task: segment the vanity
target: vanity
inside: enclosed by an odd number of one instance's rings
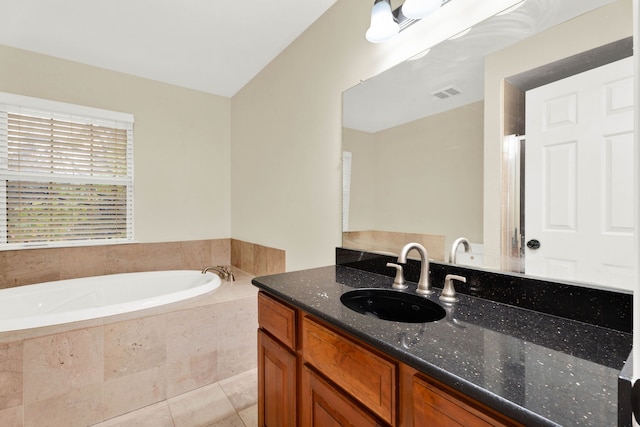
[[[631,350],[631,294],[576,287],[569,284],[547,282],[521,276],[431,262],[431,277],[436,293],[424,297],[440,305],[446,313],[442,319],[425,323],[395,322],[358,313],[340,302],[342,294],[360,288],[391,288],[394,273],[385,263],[395,261],[395,257],[337,248],[335,266],[254,278],[253,284],[259,288],[259,426],[337,425],[384,426],[458,425],[463,426],[613,426],[630,424],[630,416],[618,404],[618,378]],[[456,283],[459,301],[447,304],[439,300],[445,273],[467,277],[467,283]],[[404,268],[409,288],[401,292],[415,293],[420,261],[410,259]]]
[[[359,426],[631,426],[630,392],[633,300],[632,290],[636,289],[635,222],[633,204],[637,190],[633,186],[635,132],[633,88],[633,11],[631,0],[561,1],[528,0],[435,45],[416,56],[343,92],[343,239],[333,266],[256,278],[253,282],[259,289],[259,425],[264,426],[354,425]],[[416,323],[387,320],[353,311],[341,301],[346,293],[363,288],[391,289],[396,271],[386,263],[399,263],[397,251],[411,241],[426,246],[431,260],[429,274],[436,293],[422,297],[441,308],[442,318]],[[612,111],[626,126],[617,132],[592,130],[591,125],[606,121],[598,115],[575,114],[585,93],[608,94],[586,104],[610,103],[596,111]],[[474,246],[473,267],[445,263],[446,250],[462,235]],[[410,258],[403,268],[409,287],[399,292],[416,294],[422,264]],[[466,278],[455,284],[458,302],[440,301],[447,274]],[[604,68],[621,66],[620,78],[599,79]],[[568,130],[562,140],[551,139],[548,129]],[[611,156],[589,150],[607,145]],[[612,180],[607,171],[628,171]],[[587,73],[592,81],[577,84]]]

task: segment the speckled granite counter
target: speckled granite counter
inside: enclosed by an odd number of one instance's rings
[[[393,280],[386,276],[339,265],[255,278],[253,284],[275,296],[351,334],[405,363],[526,425],[533,426],[618,426],[617,382],[619,374],[631,350],[632,334],[461,294],[459,303],[446,306],[447,317],[434,323],[412,324],[386,321],[359,314],[342,305],[339,298],[344,292],[360,287],[390,287]],[[439,288],[430,298],[438,303]],[[413,292],[415,284],[410,284],[409,292]]]

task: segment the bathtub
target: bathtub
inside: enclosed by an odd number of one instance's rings
[[[97,318],[135,311],[167,304],[194,297],[211,291],[221,286],[221,280],[217,274],[210,272],[203,274],[199,271],[184,270],[164,271],[119,274],[55,281],[0,290],[0,332],[21,330]]]

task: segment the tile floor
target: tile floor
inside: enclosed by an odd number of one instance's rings
[[[257,427],[257,369],[249,371],[210,385],[183,394],[164,401],[112,419],[94,425],[94,427]]]

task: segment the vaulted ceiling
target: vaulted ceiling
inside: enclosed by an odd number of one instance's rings
[[[236,0],[232,1],[206,0],[111,0],[107,1],[87,0],[0,0],[0,44],[23,49],[223,96],[230,97],[238,91],[328,9],[337,0]]]

